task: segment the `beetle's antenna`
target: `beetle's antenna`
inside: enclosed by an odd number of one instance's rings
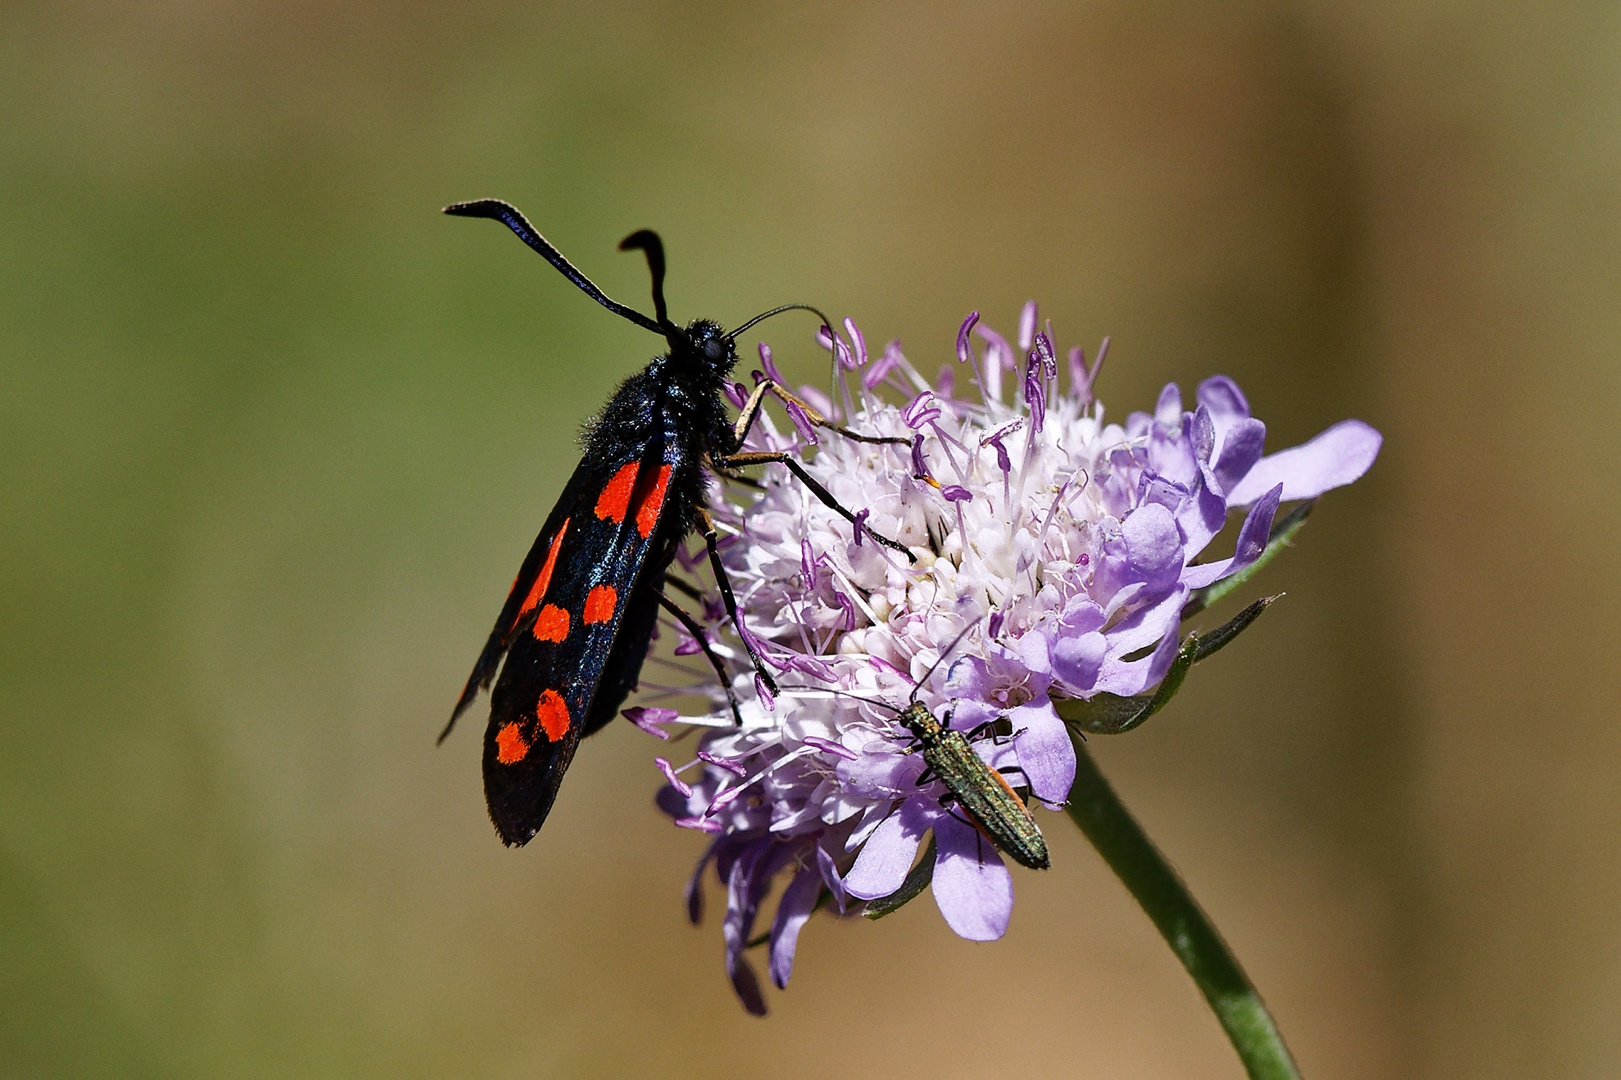
[[[655,273],[655,294],[660,304],[660,320],[656,321],[633,309],[610,299],[588,278],[575,267],[533,227],[520,211],[506,202],[495,199],[483,199],[452,204],[443,208],[443,212],[455,216],[487,218],[503,223],[525,243],[548,261],[578,288],[607,309],[635,324],[663,336],[667,336],[667,321],[663,317],[662,299],[659,291],[662,275],[662,251],[660,251],[659,271]]]
[[[785,685],[779,688],[785,691],[791,690],[819,694],[824,694],[848,698],[876,706],[888,709],[897,714],[902,711],[891,703],[858,695],[845,691],[822,687],[798,686],[789,686]]]
[[[958,634],[942,652],[935,662],[916,684],[910,698],[911,702],[915,703],[921,690],[929,681],[940,665],[950,656],[962,639],[978,626],[980,619],[976,618]]]

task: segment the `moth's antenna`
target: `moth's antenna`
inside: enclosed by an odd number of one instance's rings
[[[506,202],[495,199],[483,199],[452,204],[443,208],[444,213],[455,216],[486,218],[498,221],[505,225],[530,247],[540,254],[576,286],[605,308],[639,326],[663,336],[668,336],[661,303],[659,322],[633,309],[610,299],[588,278],[575,267],[533,227],[520,211]],[[658,274],[654,277],[657,283],[662,275]]]
[[[921,690],[929,681],[940,665],[949,657],[961,640],[977,627],[981,619],[977,618],[959,632],[924,675],[916,684],[909,700],[915,703]]]
[[[897,714],[902,711],[890,703],[840,690],[822,687],[798,686],[790,686],[784,685],[779,689],[800,691],[844,697],[863,702],[872,705],[888,709]]]
[[[660,325],[667,328],[667,333],[676,329],[668,320],[666,303],[663,288],[666,266],[663,245],[657,233],[644,228],[628,236],[619,243],[619,251],[641,250],[645,253],[652,278],[652,287],[656,319]]]
[[[788,311],[799,310],[809,311],[820,317],[831,333],[833,324],[826,314],[817,308],[806,304],[793,303],[783,305],[760,314],[750,319],[727,335],[729,339],[735,339],[740,335],[757,324],[769,318]]]

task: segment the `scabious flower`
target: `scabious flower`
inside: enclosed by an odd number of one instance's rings
[[[722,553],[754,648],[780,673],[775,699],[739,674],[743,724],[736,727],[718,686],[710,686],[711,713],[684,717],[661,707],[629,711],[642,727],[678,720],[707,727],[692,762],[678,769],[659,759],[667,780],[658,803],[679,824],[712,837],[688,887],[688,914],[699,920],[702,876],[712,863],[727,893],[723,929],[728,973],[746,1008],[763,1014],[761,988],[745,954],[771,887],[785,878],[768,933],[770,978],[787,985],[801,928],[819,906],[845,913],[900,891],[929,833],[933,836],[932,894],[946,923],[964,939],[992,941],[1006,932],[1013,901],[1012,878],[996,848],[952,807],[894,714],[914,696],[960,732],[1002,720],[1001,734],[976,737],[975,750],[1041,806],[1061,806],[1075,777],[1076,755],[1054,701],[1143,694],[1162,680],[1177,653],[1180,615],[1192,592],[1243,569],[1261,555],[1280,502],[1309,498],[1362,476],[1378,452],[1379,434],[1361,421],[1342,421],[1301,446],[1263,456],[1265,429],[1232,379],[1217,375],[1200,383],[1189,411],[1176,384],[1165,387],[1154,409],[1111,424],[1091,393],[1108,341],[1090,366],[1080,349],[1070,350],[1065,394],[1049,325],[1039,332],[1033,303],[1022,316],[1017,348],[969,315],[957,337],[957,359],[930,384],[893,343],[873,358],[857,326],[845,320],[849,344],[825,330],[819,340],[834,353],[837,401],[806,387],[805,400],[858,432],[903,438],[909,446],[865,444],[823,431],[805,467],[857,520],[841,517],[790,475],[767,473],[763,489],[715,490],[715,518],[730,538]],[[812,428],[797,407],[783,431],[763,417],[750,441],[754,449],[808,449]],[[1196,561],[1237,508],[1246,511],[1231,557]],[[897,539],[916,555],[913,563],[873,542],[868,531]],[[717,608],[709,605],[719,651],[736,658]]]

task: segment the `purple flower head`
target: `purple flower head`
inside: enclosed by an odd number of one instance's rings
[[[817,908],[850,912],[898,891],[933,838],[932,897],[947,925],[964,938],[990,941],[1005,932],[1012,914],[1013,874],[995,847],[956,814],[896,713],[913,697],[967,737],[980,757],[1050,809],[1064,803],[1075,777],[1076,756],[1055,701],[1144,694],[1164,679],[1178,653],[1180,615],[1192,591],[1242,571],[1260,556],[1282,501],[1308,498],[1362,476],[1379,451],[1379,433],[1357,421],[1343,421],[1301,446],[1267,455],[1266,431],[1233,381],[1219,376],[1199,384],[1191,411],[1171,385],[1153,410],[1110,424],[1090,396],[1104,349],[1089,368],[1080,352],[1071,353],[1072,394],[1056,394],[1056,350],[1031,307],[1019,329],[1032,343],[1020,401],[1006,404],[987,386],[984,404],[953,399],[942,387],[902,404],[867,393],[847,422],[855,431],[905,440],[897,447],[827,435],[803,466],[846,507],[859,508],[855,527],[796,482],[732,489],[713,506],[714,517],[738,541],[721,552],[752,639],[782,676],[774,701],[741,662],[732,665],[744,723],[735,726],[720,687],[709,686],[712,711],[685,719],[706,728],[698,758],[660,792],[659,805],[679,825],[708,833],[709,843],[688,898],[693,912],[710,866],[725,892],[726,970],[750,1011],[765,1008],[748,944],[762,937],[771,982],[786,986],[802,929]],[[1231,557],[1199,561],[1234,509],[1244,515]],[[982,327],[987,368],[1013,365],[1016,355],[995,331]],[[867,529],[910,546],[915,564],[860,539]],[[976,312],[957,334],[958,360],[969,363]],[[754,925],[777,882],[784,884],[769,928]],[[986,721],[1000,721],[1007,738],[979,734]],[[941,487],[914,482],[931,465]]]

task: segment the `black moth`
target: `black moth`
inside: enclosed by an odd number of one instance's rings
[[[529,842],[545,821],[580,739],[607,725],[637,682],[661,606],[681,622],[702,646],[706,638],[697,622],[664,594],[666,572],[680,544],[694,529],[702,531],[727,614],[737,624],[734,596],[718,554],[716,531],[706,511],[705,468],[730,476],[741,467],[777,462],[791,470],[820,500],[862,529],[852,512],[840,505],[787,453],[744,453],[739,450],[768,393],[804,409],[811,422],[864,441],[907,444],[906,440],[870,438],[846,431],[768,379],[757,384],[734,423],[722,395],[737,360],[735,338],[763,318],[807,305],[787,305],[762,314],[729,334],[712,321],[695,320],[682,329],[669,320],[662,290],[665,265],[660,237],[645,229],[626,238],[619,248],[645,252],[653,279],[654,318],[611,300],[540,235],[517,209],[499,200],[487,199],[446,206],[445,214],[499,220],[602,307],[663,337],[669,348],[619,387],[587,435],[584,455],[526,557],[498,619],[444,730],[441,743],[480,690],[495,682],[482,757],[488,811],[502,841],[511,847]],[[771,692],[776,685],[741,633],[761,683]],[[703,650],[731,698],[731,679],[707,645]],[[867,531],[872,540],[913,557],[900,544]]]

